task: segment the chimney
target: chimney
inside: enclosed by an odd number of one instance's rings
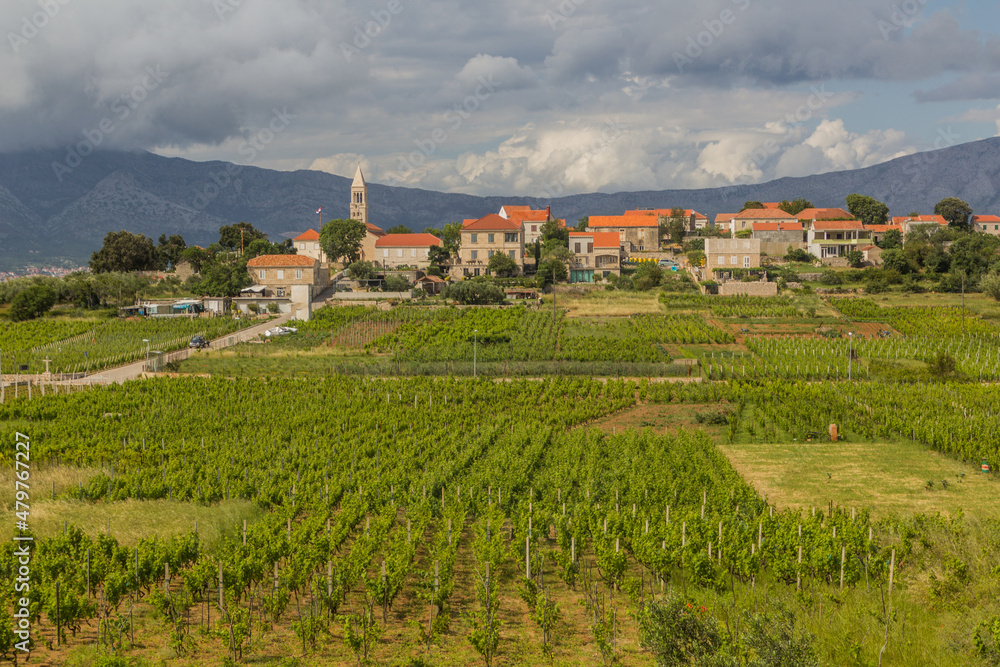
[[[551,207],[549,206],[546,207],[547,220],[551,220]]]

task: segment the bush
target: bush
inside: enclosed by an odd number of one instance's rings
[[[826,285],[839,285],[843,284],[843,279],[838,272],[831,270],[826,270],[821,276],[819,280],[820,283]]]
[[[250,303],[247,307],[250,312],[254,314],[258,313],[260,309],[258,304],[256,303]]]
[[[12,301],[9,316],[12,321],[23,321],[37,318],[49,311],[55,303],[57,298],[56,293],[50,286],[42,284],[35,284],[25,289],[16,295]]]
[[[401,275],[391,275],[386,277],[383,283],[383,291],[388,292],[401,292],[410,291],[411,285],[407,278]]]
[[[980,289],[983,293],[997,301],[1000,301],[1000,274],[992,273],[982,277],[979,284]]]
[[[275,302],[271,302],[267,304],[267,311],[272,314],[279,314],[279,304]]]
[[[657,665],[667,666],[697,664],[701,659],[714,655],[722,646],[722,636],[716,619],[708,613],[705,607],[697,606],[678,597],[670,597],[664,600],[649,602],[642,607],[639,619],[641,644],[654,655]]]
[[[864,262],[864,257],[863,253],[857,250],[849,250],[845,256],[850,266],[856,268],[860,268]]]
[[[865,282],[865,292],[871,294],[878,294],[886,292],[889,288],[887,283],[884,278],[878,278],[876,279],[872,279]]]
[[[357,260],[349,265],[346,272],[349,277],[358,280],[368,280],[374,275],[375,271],[373,264],[368,261]]]
[[[789,246],[790,249],[784,257],[785,261],[797,262],[811,264],[815,259],[815,257],[803,249],[793,249]]]
[[[502,303],[506,297],[504,290],[494,283],[483,280],[473,280],[469,281],[460,281],[446,287],[444,293],[445,297],[466,305],[485,305]]]

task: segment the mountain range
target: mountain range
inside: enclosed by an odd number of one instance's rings
[[[107,232],[123,229],[157,238],[161,234],[181,234],[189,244],[206,245],[217,240],[219,227],[241,221],[250,222],[278,241],[322,224],[315,210],[322,207],[322,221],[347,216],[351,179],[316,171],[277,171],[222,162],[200,162],[159,156],[148,152],[98,152],[71,160],[64,151],[36,151],[0,154],[0,270],[63,263],[85,263]],[[818,207],[844,207],[844,198],[851,193],[868,194],[888,204],[892,214],[929,213],[940,199],[954,195],[968,202],[977,213],[1000,213],[1000,136],[902,157],[867,168],[776,180],[764,183],[707,189],[580,194],[548,199],[514,196],[471,196],[369,183],[370,221],[384,229],[402,223],[415,231],[497,212],[503,204],[551,206],[553,213],[572,224],[586,215],[615,215],[632,208],[692,208],[713,218],[719,212],[737,212],[746,200],[775,201],[804,197]]]

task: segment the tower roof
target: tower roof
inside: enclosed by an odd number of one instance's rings
[[[366,185],[360,164],[359,164],[355,175],[352,183],[352,187],[357,187]]]

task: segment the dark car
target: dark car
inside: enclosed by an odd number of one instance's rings
[[[210,342],[203,336],[197,335],[190,340],[189,344],[189,348],[198,349],[207,348],[210,346]]]

